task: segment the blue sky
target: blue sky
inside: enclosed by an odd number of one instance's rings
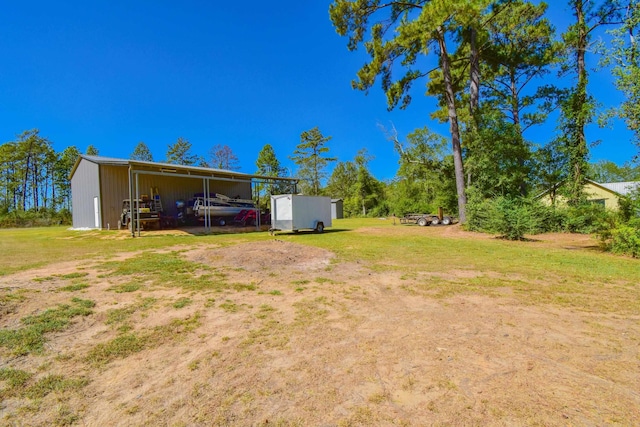
[[[336,34],[327,14],[330,2],[297,0],[228,2],[196,1],[133,1],[60,2],[26,1],[4,3],[0,22],[0,144],[9,141],[26,129],[39,128],[42,136],[49,138],[58,152],[73,144],[83,152],[90,143],[98,148],[101,155],[128,158],[138,141],[146,142],[158,162],[164,160],[167,147],[180,136],[192,142],[194,154],[205,155],[216,144],[228,144],[239,158],[242,172],[253,173],[258,152],[267,143],[273,146],[279,159],[295,174],[295,168],[288,158],[299,142],[300,133],[316,126],[333,138],[328,144],[332,154],[342,161],[351,160],[359,149],[366,148],[374,157],[369,166],[378,179],[392,178],[397,170],[397,155],[377,125],[395,125],[401,136],[426,125],[448,137],[448,125],[429,120],[436,100],[424,96],[424,83],[414,84],[412,104],[405,110],[387,112],[384,94],[378,85],[368,95],[351,89],[350,82],[366,59],[364,51],[348,52],[345,39]],[[607,159],[622,164],[638,152],[622,122],[616,122],[611,129],[588,128],[588,139],[603,141],[591,150],[591,160]],[[590,88],[604,108],[618,103],[622,99],[612,86],[609,72],[592,70]],[[551,18],[560,31],[569,17],[562,1],[551,6]],[[528,138],[543,144],[553,137],[555,123],[529,132]]]

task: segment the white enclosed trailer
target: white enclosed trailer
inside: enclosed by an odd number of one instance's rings
[[[272,231],[280,230],[285,231],[297,231],[303,229],[310,229],[319,232],[323,232],[325,227],[329,227],[332,225],[331,206],[331,198],[319,196],[308,196],[292,194],[271,195],[271,223]]]

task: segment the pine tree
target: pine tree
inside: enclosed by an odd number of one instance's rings
[[[179,137],[175,143],[169,146],[166,155],[166,162],[169,163],[181,165],[187,165],[187,166],[196,164],[199,159],[198,156],[194,155],[190,153],[192,145],[189,141],[181,137]]]
[[[93,156],[97,156],[99,155],[99,151],[94,145],[90,144],[87,148],[85,154],[88,155]]]
[[[301,143],[297,146],[291,159],[298,165],[298,175],[302,180],[302,191],[312,195],[319,195],[322,187],[322,181],[327,177],[326,168],[329,162],[337,161],[335,157],[326,157],[325,155],[329,152],[329,148],[324,145],[330,140],[332,136],[324,137],[317,126],[312,129],[301,133]]]
[[[145,161],[153,162],[153,157],[151,152],[148,146],[141,140],[137,145],[134,150],[130,156],[130,159],[134,160]]]
[[[587,92],[588,78],[586,59],[586,54],[592,38],[593,31],[600,26],[614,23],[621,19],[620,14],[623,9],[617,0],[605,0],[598,3],[594,0],[568,0],[575,21],[563,35],[563,39],[568,53],[565,67],[573,70],[577,78],[576,85],[572,88],[566,100],[562,106],[562,116],[561,129],[565,146],[565,152],[568,158],[568,203],[573,206],[582,202],[584,198],[583,189],[588,167],[588,146],[585,131],[586,126],[593,121],[595,108],[595,99]]]
[[[415,80],[429,76],[432,72],[418,69],[423,57],[435,49],[439,62],[443,85],[438,93],[447,109],[455,169],[455,178],[460,222],[465,222],[465,209],[466,205],[465,180],[456,96],[457,88],[452,76],[451,64],[452,60],[447,45],[451,35],[467,29],[472,36],[469,40],[475,40],[475,32],[481,21],[477,19],[491,4],[502,3],[498,1],[480,0],[471,1],[465,0],[437,1],[409,0],[401,2],[382,3],[378,0],[335,0],[330,7],[330,17],[339,35],[349,35],[348,49],[355,50],[362,43],[371,58],[357,73],[357,80],[352,82],[352,86],[360,90],[367,91],[373,86],[376,78],[380,76],[383,89],[386,93],[388,108],[393,109],[399,104],[404,109],[411,101],[409,90]],[[472,82],[469,87],[478,89],[477,46],[472,45],[469,61]],[[392,73],[402,71],[402,77],[396,79]],[[371,34],[371,40],[364,42],[366,34]],[[472,109],[477,105],[477,98],[473,98]],[[377,21],[370,25],[369,20]]]

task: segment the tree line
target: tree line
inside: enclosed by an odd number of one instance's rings
[[[369,58],[353,79],[352,88],[366,92],[379,82],[387,97],[387,108],[406,108],[411,102],[416,82],[426,84],[426,95],[437,98],[439,108],[424,115],[449,125],[449,136],[441,136],[420,124],[403,139],[393,125],[380,131],[400,157],[396,178],[386,182],[378,181],[369,171],[370,156],[364,146],[353,159],[341,161],[330,155],[330,138],[316,128],[303,132],[291,158],[298,170],[286,171],[269,143],[259,152],[255,172],[264,176],[294,176],[302,178],[299,189],[307,194],[325,194],[344,200],[346,215],[381,215],[433,211],[440,205],[472,226],[477,226],[488,203],[501,200],[513,209],[526,209],[532,197],[544,191],[563,196],[575,210],[585,205],[584,183],[588,177],[600,181],[638,180],[638,168],[630,163],[620,167],[609,162],[590,164],[587,126],[616,116],[624,120],[640,148],[640,50],[637,43],[640,9],[638,0],[565,0],[572,20],[565,32],[558,35],[544,3],[519,0],[414,0],[382,2],[375,0],[334,0],[328,11],[337,33],[346,38],[349,50],[364,49]],[[48,141],[35,130],[23,133],[15,141],[2,146],[3,164],[1,182],[3,212],[69,207],[68,183],[63,182],[66,160],[77,149],[70,147],[67,155],[47,152]],[[218,144],[204,156],[191,153],[191,143],[182,137],[167,149],[165,162],[237,170],[238,158],[230,147]],[[608,67],[624,100],[614,109],[598,114],[598,101],[588,92],[589,71],[597,66]],[[529,140],[527,131],[556,118],[556,133],[541,141]],[[139,143],[130,157],[142,160],[155,160],[145,143]],[[283,190],[266,182],[259,190],[266,194]],[[606,35],[596,43],[595,34]]]
[[[295,177],[300,180],[297,191],[311,195],[325,195],[343,200],[346,217],[400,215],[413,212],[434,212],[443,206],[448,213],[455,214],[457,206],[454,166],[446,138],[422,127],[409,134],[405,141],[399,140],[395,129],[381,129],[398,155],[398,168],[395,178],[385,181],[378,180],[370,171],[369,164],[373,158],[363,146],[351,160],[340,160],[330,154],[331,136],[325,136],[317,126],[301,133],[300,141],[289,158],[297,167],[293,170],[286,168],[271,144],[265,144],[257,155],[255,174],[267,178],[257,185],[261,200],[265,204],[270,195],[293,191],[288,185],[275,181],[269,181],[268,177]],[[26,215],[31,220],[35,216],[54,219],[58,222],[70,222],[71,198],[69,175],[81,151],[75,146],[66,147],[62,152],[55,152],[49,139],[40,135],[38,128],[19,133],[16,140],[0,145],[0,213],[6,226],[8,217]],[[227,145],[214,145],[206,157],[192,152],[192,143],[180,136],[175,143],[169,144],[162,162],[239,171],[239,160],[232,148]],[[599,182],[640,181],[640,167],[630,163],[620,166],[608,160],[589,165],[587,176]],[[156,161],[148,145],[141,140],[130,154],[129,159],[143,161]],[[546,185],[542,175],[554,175],[556,184],[562,174],[560,169],[546,169],[537,175],[536,191],[543,191]],[[477,179],[500,181],[500,168],[496,167],[492,174],[486,173]],[[99,149],[90,144],[84,152],[88,155],[99,155]]]
[[[640,143],[638,100],[639,50],[636,40],[640,15],[638,0],[567,0],[565,4],[574,19],[565,32],[558,36],[548,16],[546,4],[519,0],[419,0],[381,2],[377,0],[335,0],[330,7],[330,16],[338,34],[347,37],[349,50],[365,49],[370,59],[356,74],[352,87],[367,92],[378,80],[387,96],[388,108],[406,108],[411,101],[411,88],[418,80],[426,83],[427,95],[438,98],[440,109],[431,113],[431,118],[449,123],[450,139],[458,212],[462,223],[466,220],[467,202],[479,198],[526,196],[544,186],[550,189],[563,180],[570,205],[575,206],[584,201],[583,186],[588,173],[589,144],[584,129],[596,120],[596,100],[588,93],[589,69],[598,64],[588,64],[597,47],[605,64],[610,67],[625,100],[613,114],[625,119],[629,128],[634,132],[635,142]],[[557,134],[550,141],[530,141],[525,136],[525,130],[544,123],[553,111],[560,111]],[[596,46],[593,42],[594,32],[606,28],[611,42],[607,45]],[[413,148],[402,151],[409,162],[420,162]],[[554,75],[574,84],[563,87],[549,83]],[[435,60],[438,64],[434,69],[429,67]]]

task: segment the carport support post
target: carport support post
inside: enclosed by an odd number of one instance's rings
[[[130,209],[129,216],[132,217],[132,213],[133,191],[132,187],[133,185],[133,174],[132,169],[130,164],[129,166],[129,200],[130,204],[129,209]],[[133,228],[133,224],[132,222],[131,232],[131,236],[135,238],[135,232]],[[122,225],[128,228],[128,224],[126,224],[126,216],[125,218],[125,224]]]
[[[209,208],[208,187],[208,182],[207,178],[203,178],[203,206],[204,218],[203,216],[204,222],[204,228],[205,232],[208,232],[209,230],[210,223],[209,212],[207,208]]]
[[[256,201],[257,199],[256,220],[256,230],[259,230],[261,225],[260,204],[260,182],[254,182],[252,179],[251,183],[252,187],[252,193],[255,193]]]
[[[137,172],[135,175],[135,203],[131,205],[136,207],[135,208],[135,219],[136,217],[135,225],[136,230],[137,228],[138,237],[140,237],[140,207],[138,201],[140,197],[139,192],[139,175]],[[133,230],[133,226],[132,224],[132,228]]]

